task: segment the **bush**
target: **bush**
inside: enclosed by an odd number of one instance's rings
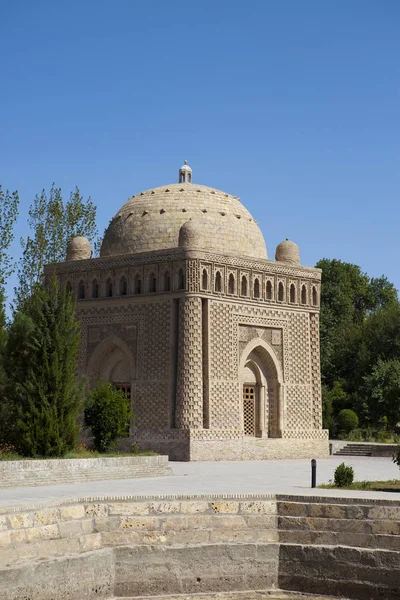
[[[87,396],[84,414],[85,425],[89,427],[93,434],[96,451],[106,452],[114,441],[120,437],[126,437],[129,433],[129,425],[132,415],[129,402],[122,390],[115,389],[111,383],[107,383],[99,382],[92,392]]]
[[[342,432],[348,433],[357,428],[359,420],[357,414],[353,410],[349,409],[342,409],[339,413],[337,417],[337,422],[339,431],[344,431]]]
[[[353,467],[347,466],[342,462],[336,469],[334,475],[334,482],[335,486],[341,488],[350,486],[353,482],[354,476],[354,472]]]
[[[364,442],[363,430],[358,428],[353,430],[348,434],[346,434],[340,437],[344,437],[346,441],[359,442]]]

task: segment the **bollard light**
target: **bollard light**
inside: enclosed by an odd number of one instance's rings
[[[317,463],[316,459],[312,459],[311,462],[311,486],[312,488],[316,488],[316,475]]]

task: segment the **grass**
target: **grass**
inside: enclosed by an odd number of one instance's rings
[[[156,456],[157,453],[150,451],[143,451],[125,452],[113,450],[103,453],[80,446],[76,449],[66,453],[63,457],[24,457],[16,451],[14,447],[0,444],[0,461],[34,460],[49,459],[76,459],[99,458],[127,457],[140,456]]]
[[[356,481],[348,486],[344,487],[338,487],[333,484],[322,484],[317,487],[327,489],[346,489],[353,490],[376,491],[400,492],[400,480],[389,480],[387,481]]]

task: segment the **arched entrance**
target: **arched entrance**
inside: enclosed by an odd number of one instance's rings
[[[131,391],[132,383],[135,378],[136,366],[134,356],[126,343],[115,335],[111,335],[105,339],[97,346],[90,359],[86,371],[91,388],[100,380],[113,383],[116,388],[123,389],[128,398],[131,398]]]
[[[271,347],[263,339],[259,338],[250,342],[244,349],[240,363],[239,370],[242,398],[243,427],[245,435],[257,437],[281,437],[283,413],[282,388],[283,379],[280,366]]]

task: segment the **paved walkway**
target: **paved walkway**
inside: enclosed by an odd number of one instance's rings
[[[171,463],[174,475],[165,477],[103,481],[35,487],[0,488],[0,507],[40,504],[74,498],[105,496],[171,495],[222,494],[283,494],[375,498],[400,499],[400,494],[387,492],[367,492],[344,490],[319,489],[311,490],[310,485],[310,460],[305,460],[272,461]],[[389,458],[351,457],[332,457],[317,461],[317,483],[328,483],[333,477],[335,468],[343,461],[354,468],[356,480],[379,480],[400,479],[400,469]]]

